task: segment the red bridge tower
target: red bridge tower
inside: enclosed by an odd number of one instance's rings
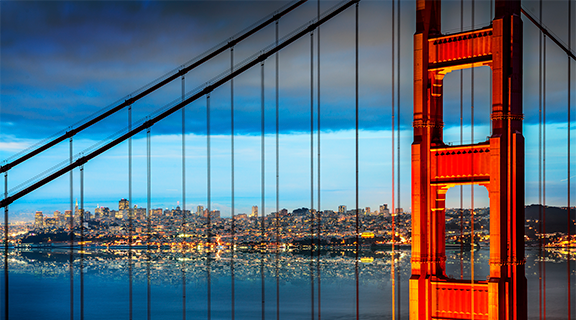
[[[439,0],[417,0],[417,30],[414,36],[414,139],[412,146],[412,273],[410,280],[410,319],[526,319],[526,288],[524,246],[524,139],[522,133],[522,23],[520,17],[520,1],[495,0],[495,17],[490,27],[444,36],[440,32],[441,13]],[[445,275],[445,195],[450,187],[470,184],[482,185],[488,189],[490,200],[490,275],[487,281],[453,280]],[[492,69],[492,134],[488,141],[470,145],[448,146],[443,142],[443,77],[450,71],[489,65]]]

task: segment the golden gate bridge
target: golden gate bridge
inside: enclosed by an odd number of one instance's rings
[[[522,30],[527,21],[539,29],[539,104],[538,191],[541,202],[540,235],[545,233],[546,202],[546,44],[549,40],[565,54],[568,74],[566,81],[567,142],[566,147],[567,236],[571,237],[570,197],[571,135],[571,61],[576,59],[571,48],[571,1],[568,1],[568,45],[564,44],[542,22],[542,1],[538,18],[514,1],[490,1],[491,24],[477,29],[464,30],[463,21],[467,18],[461,10],[461,31],[443,35],[441,1],[420,1],[416,2],[416,31],[414,39],[414,141],[412,148],[412,278],[395,281],[391,318],[399,318],[400,301],[394,301],[402,281],[410,287],[410,319],[490,319],[527,318],[527,288],[524,273],[524,155],[522,86],[523,61]],[[348,76],[354,79],[355,138],[355,229],[350,232],[355,235],[356,319],[360,318],[358,267],[360,246],[359,129],[360,94],[359,75],[359,11],[360,1],[344,1],[321,13],[319,1],[316,18],[283,37],[279,37],[279,24],[285,16],[296,13],[308,1],[303,0],[290,3],[219,45],[112,105],[4,161],[0,169],[5,181],[4,199],[0,202],[4,212],[4,319],[10,318],[10,229],[10,205],[54,180],[69,174],[70,184],[70,206],[73,211],[75,169],[79,175],[80,198],[78,227],[70,220],[70,240],[70,261],[80,258],[80,317],[84,318],[83,280],[84,222],[84,169],[89,162],[124,142],[128,142],[128,199],[132,199],[133,154],[132,138],[141,132],[146,134],[146,196],[147,234],[151,233],[152,188],[151,151],[152,127],[179,111],[182,117],[182,231],[187,231],[186,208],[187,189],[186,168],[186,106],[203,98],[206,104],[207,211],[211,213],[211,101],[214,90],[230,83],[230,106],[231,202],[232,228],[229,237],[234,255],[235,175],[235,162],[234,79],[247,71],[259,69],[261,120],[261,237],[280,247],[279,223],[265,224],[266,165],[265,156],[265,84],[275,84],[275,120],[276,218],[280,212],[279,199],[279,62],[282,50],[309,37],[309,48],[310,160],[310,249],[311,269],[317,268],[316,279],[311,272],[311,319],[321,318],[320,280],[321,196],[320,180],[321,84],[320,33],[325,24],[345,12],[354,11],[354,73]],[[446,277],[444,220],[446,193],[449,188],[462,185],[483,185],[489,189],[492,213],[490,223],[490,278],[486,281],[475,280],[473,250],[471,280],[454,280]],[[463,85],[460,71],[460,145],[449,145],[443,142],[443,79],[446,74],[471,67],[471,144],[462,144]],[[391,172],[392,210],[400,209],[400,76],[407,77],[400,67],[400,2],[391,1],[392,34],[391,85]],[[482,66],[491,67],[491,137],[485,141],[474,143],[474,69]],[[9,178],[12,169],[67,141],[69,145],[69,159],[10,189]],[[81,132],[124,110],[128,110],[128,127],[78,154],[74,154],[74,137]],[[138,121],[132,121],[133,106],[140,100],[165,86],[180,79],[183,93],[173,101]],[[185,76],[213,59],[229,54],[230,67],[195,89],[185,92]],[[271,44],[240,63],[236,63],[234,50],[237,45],[266,28],[274,26],[275,39]],[[210,256],[215,243],[210,213],[206,223],[208,278],[208,318],[211,319],[210,294]],[[546,318],[546,264],[539,263],[539,318]],[[571,318],[571,278],[570,255],[568,250],[567,288],[567,319]],[[265,78],[266,63],[275,59],[275,78],[272,82]],[[264,273],[262,263],[262,318],[265,318]],[[474,189],[471,189],[471,226],[474,227]],[[186,289],[184,284],[182,318],[193,316],[186,314]],[[133,215],[129,212],[129,240],[133,239]],[[234,318],[234,280],[232,280],[231,298],[232,310],[230,318]],[[74,317],[74,294],[70,293],[70,318]],[[70,262],[70,290],[73,291],[74,269]],[[148,318],[150,318],[150,281],[148,281]],[[546,238],[540,236],[540,248],[545,246]],[[474,26],[474,1],[470,23]],[[134,243],[128,244],[130,260]],[[132,298],[130,294],[130,319],[132,315]],[[132,277],[130,273],[130,291],[132,295]]]

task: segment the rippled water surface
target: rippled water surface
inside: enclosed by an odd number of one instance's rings
[[[134,251],[131,258],[126,250],[87,250],[83,257],[76,251],[73,256],[73,269],[70,268],[70,253],[66,250],[14,250],[9,254],[9,310],[11,319],[69,319],[71,309],[78,320],[83,312],[84,319],[129,319],[131,311],[134,319],[146,319],[148,314],[154,319],[231,319],[233,307],[235,319],[276,319],[278,314],[282,319],[307,319],[320,317],[326,319],[356,319],[356,298],[360,304],[358,310],[361,319],[391,319],[393,313],[408,320],[408,281],[410,274],[410,250],[396,250],[394,265],[390,251],[363,251],[358,262],[352,251],[323,252],[311,258],[310,252],[273,254],[236,252],[234,257],[228,252],[211,253],[159,251]],[[538,319],[540,295],[539,264],[546,266],[546,299],[547,319],[567,319],[568,265],[565,252],[547,251],[545,260],[540,259],[538,250],[527,250],[526,272],[528,281],[529,319]],[[470,252],[465,252],[461,260],[460,252],[447,253],[447,275],[454,278],[470,279]],[[474,252],[474,279],[485,280],[489,272],[488,261],[489,251],[482,249]],[[571,260],[571,287],[576,295],[576,261]],[[2,299],[7,295],[2,284]]]

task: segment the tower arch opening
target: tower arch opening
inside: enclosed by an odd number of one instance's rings
[[[472,280],[471,272],[472,256],[471,251],[474,250],[474,279],[480,281],[487,280],[490,273],[489,265],[490,249],[490,218],[489,195],[487,188],[480,185],[473,185],[474,191],[474,226],[472,230],[471,189],[470,185],[457,185],[448,189],[446,196],[445,231],[445,246],[446,258],[445,275],[451,279]],[[461,195],[466,201],[460,206]]]

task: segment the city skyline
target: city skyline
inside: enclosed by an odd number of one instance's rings
[[[40,3],[2,2],[2,49],[2,93],[0,159],[5,159],[109,104],[215,45],[282,6],[285,2],[248,2],[226,5],[204,2]],[[360,4],[360,143],[360,202],[374,207],[382,203],[391,204],[391,170],[391,22],[382,16],[390,15],[390,2],[368,2]],[[321,207],[335,207],[342,202],[354,204],[353,58],[352,11],[341,14],[336,25],[321,27]],[[280,207],[317,206],[317,129],[314,123],[314,205],[305,204],[310,197],[310,162],[309,41],[301,40],[280,53]],[[252,70],[235,81],[236,166],[236,212],[249,212],[248,208],[256,203],[260,206],[260,122],[259,71]],[[574,121],[566,122],[564,105],[556,102],[564,100],[566,71],[562,53],[550,44],[548,55],[548,113],[547,204],[561,206],[566,202],[566,162],[565,149],[567,124],[574,128],[571,135],[576,136]],[[164,207],[181,200],[180,117],[175,115],[152,127],[152,207]],[[414,31],[414,3],[402,1],[401,37],[400,190],[400,207],[410,210],[410,145],[412,141],[412,35]],[[212,93],[212,171],[212,207],[230,215],[229,85]],[[128,194],[127,144],[123,143],[85,166],[85,206],[111,202]],[[206,203],[206,141],[205,98],[187,107],[187,204]],[[526,149],[526,204],[538,203],[537,178],[538,100],[535,68],[526,68],[524,97]],[[275,211],[275,142],[274,61],[272,57],[265,65],[266,141],[265,150],[265,212]],[[33,219],[35,210],[62,210],[70,203],[68,177],[62,177],[10,206],[10,219],[14,221]],[[68,147],[64,144],[10,173],[9,189],[51,166],[67,159]],[[475,142],[482,141],[489,133],[487,110],[488,70],[480,67],[475,73],[476,87]],[[138,134],[133,140],[133,199],[145,204],[145,137]],[[74,153],[80,152],[127,125],[127,116],[124,112],[105,125],[74,137]],[[132,118],[137,120],[180,96],[180,81],[165,90],[135,105]],[[566,44],[567,40],[562,2],[550,2],[543,13],[543,22]],[[190,90],[229,67],[229,58],[226,52],[217,61],[186,77],[186,90]],[[274,30],[271,26],[245,44],[235,48],[235,61],[239,61],[274,41]],[[316,16],[316,3],[307,3],[294,18],[280,21],[280,37]],[[525,65],[536,64],[538,45],[535,27],[525,20]],[[459,112],[445,112],[445,141],[458,144],[460,140]],[[464,71],[464,143],[470,142],[470,72]],[[487,2],[476,2],[475,25],[486,25],[491,18]],[[459,110],[460,97],[447,92],[444,101],[446,109]],[[459,17],[459,2],[443,3],[443,15]],[[460,29],[459,19],[443,19],[443,32],[454,32]],[[487,206],[487,191],[480,187],[475,190],[477,205]],[[452,188],[447,196],[448,206],[459,206],[459,190]],[[524,8],[535,16],[538,11],[537,1],[524,1]],[[445,86],[459,86],[458,72],[445,78]],[[79,195],[79,173],[74,171],[74,199]],[[321,2],[322,12],[335,4],[330,2]],[[143,26],[134,22],[141,20],[154,22]],[[468,2],[464,12],[471,13]],[[158,50],[161,46],[172,50]]]

